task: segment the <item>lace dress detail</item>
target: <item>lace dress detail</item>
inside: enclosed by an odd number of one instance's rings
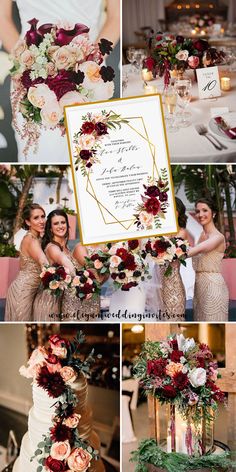
[[[161,317],[162,321],[181,321],[185,320],[185,313],[186,297],[184,285],[180,273],[180,265],[176,263],[172,266],[172,273],[168,276],[164,276],[166,268],[161,266],[160,270],[162,281],[162,300],[163,304],[162,313]]]
[[[100,298],[98,297],[94,299],[85,300],[81,301],[80,299],[76,297],[72,289],[69,289],[64,292],[62,302],[62,319],[65,321],[79,321],[77,320],[90,321],[96,319],[100,314]],[[73,256],[70,252],[66,255],[71,261],[76,269],[78,270],[82,267]]]
[[[32,312],[33,302],[40,283],[40,267],[36,261],[29,256],[25,255],[20,248],[20,270],[16,278],[9,287],[6,300],[5,321],[32,321]],[[32,239],[37,239],[29,233]]]
[[[61,306],[62,296],[57,297],[51,293],[51,291],[43,289],[42,283],[41,282],[36,295],[33,304],[33,320],[36,321],[51,321],[51,322],[59,320],[59,316],[61,312]],[[54,264],[53,263],[48,256],[47,251],[51,243],[49,243],[45,249],[45,253],[48,260],[50,264]]]
[[[196,273],[194,292],[193,308],[194,312],[194,321],[228,321],[229,297],[228,289],[221,273],[221,265],[224,254],[216,249],[207,253],[203,253],[193,257],[193,267]]]

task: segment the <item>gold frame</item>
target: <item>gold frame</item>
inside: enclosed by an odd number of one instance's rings
[[[64,119],[65,123],[68,147],[69,148],[70,164],[72,171],[72,176],[75,198],[77,213],[78,223],[81,241],[81,245],[87,246],[107,243],[107,241],[101,241],[90,243],[84,243],[83,235],[78,202],[78,198],[76,186],[76,179],[73,160],[72,151],[70,143],[66,111],[70,108],[79,107],[98,104],[98,103],[107,105],[110,101],[114,102],[118,102],[128,100],[151,97],[152,96],[156,97],[159,101],[159,105],[160,105],[165,144],[167,161],[167,165],[169,173],[170,183],[171,193],[172,191],[173,204],[175,212],[175,222],[177,230],[174,232],[163,233],[160,235],[167,236],[173,234],[177,234],[179,230],[177,218],[176,213],[176,208],[174,188],[171,168],[168,144],[164,118],[164,114],[162,102],[161,98],[161,94],[155,93],[156,94],[143,95],[121,98],[114,99],[110,100],[104,100],[93,102],[85,102],[80,104],[68,105],[64,107]],[[108,242],[117,242],[123,240],[131,240],[135,237],[126,237],[121,239],[112,239]],[[155,232],[154,234],[143,236],[137,235],[137,239],[142,239],[149,238],[157,236]],[[96,201],[101,212],[100,205],[102,204],[97,200],[95,192],[93,196],[90,194]],[[156,169],[157,175],[159,175],[155,160],[154,161],[153,174],[154,172],[154,166]],[[89,172],[87,178],[87,186],[89,180]],[[150,144],[154,146],[149,140],[149,138],[146,138]],[[122,222],[116,221],[119,223],[126,229],[122,224]],[[127,230],[133,224],[133,220],[130,225]],[[145,124],[143,122],[146,133]],[[114,224],[112,223],[105,223],[106,224]],[[86,185],[86,192],[88,190]],[[108,213],[110,212],[105,208]]]

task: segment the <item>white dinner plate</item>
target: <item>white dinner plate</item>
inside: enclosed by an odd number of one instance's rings
[[[211,131],[220,137],[225,139],[233,143],[234,141],[236,144],[236,139],[230,139],[219,127],[215,121],[212,117],[209,123],[209,127]],[[236,127],[236,112],[228,112],[230,113],[222,114],[222,117],[225,121],[230,127]]]

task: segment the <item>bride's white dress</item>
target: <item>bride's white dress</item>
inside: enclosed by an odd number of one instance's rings
[[[72,24],[79,23],[84,24],[90,28],[90,38],[93,42],[98,35],[104,21],[103,4],[102,0],[34,0],[16,0],[19,12],[22,27],[21,36],[22,38],[30,26],[27,22],[33,18],[39,19],[39,25],[46,23],[56,23],[59,21],[66,21]],[[69,163],[69,155],[66,136],[62,136],[59,129],[53,130],[42,130],[40,138],[37,152],[35,153],[30,149],[26,159],[23,153],[25,143],[16,132],[15,135],[18,148],[18,162],[48,163]],[[23,119],[22,114],[18,114],[17,122],[22,129]]]

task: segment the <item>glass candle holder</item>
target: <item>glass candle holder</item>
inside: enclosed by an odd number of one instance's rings
[[[229,77],[221,77],[220,82],[222,92],[223,91],[227,91],[231,90],[231,81]]]

